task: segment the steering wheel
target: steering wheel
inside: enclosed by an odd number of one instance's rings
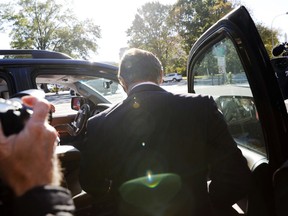
[[[72,135],[75,136],[79,135],[83,130],[85,127],[87,122],[90,115],[90,106],[87,104],[83,104],[78,111],[78,113],[76,115],[74,120],[71,124],[71,125],[73,129]]]

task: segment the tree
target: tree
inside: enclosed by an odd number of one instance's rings
[[[170,26],[168,22],[169,14],[171,9],[171,5],[163,5],[158,2],[145,3],[141,8],[137,10],[137,14],[136,14],[131,27],[127,30],[128,42],[129,46],[148,50],[152,52],[159,58],[163,65],[164,70],[167,72],[167,69],[174,70],[176,66],[172,67],[172,63],[182,64],[180,56],[182,52],[180,45],[178,46],[179,42],[179,38],[177,34],[173,31],[174,29]]]
[[[12,39],[10,46],[13,48],[22,49],[32,49],[47,50],[63,52],[73,57],[87,59],[90,52],[97,52],[97,41],[101,36],[99,26],[95,25],[92,20],[88,19],[82,21],[78,21],[74,13],[68,6],[64,6],[55,0],[46,0],[42,1],[32,0],[20,0],[14,4],[1,4],[2,11],[0,14],[2,30],[10,31],[9,35]]]
[[[273,47],[272,43],[272,39],[273,37],[274,46],[280,43],[278,37],[279,39],[280,34],[279,30],[273,29],[270,28],[272,27],[267,27],[264,23],[260,22],[255,22],[256,27],[263,43],[267,51],[270,58],[272,58],[273,57],[272,52]],[[251,16],[253,17],[253,10],[249,8],[247,8],[248,11]]]
[[[170,19],[177,30],[179,34],[183,39],[182,46],[187,55],[191,48],[198,38],[202,34],[211,26],[217,21],[233,9],[233,4],[226,0],[178,0],[170,14],[172,18]]]
[[[256,23],[256,26],[259,33],[266,49],[271,59],[272,57],[272,51],[273,47],[272,42],[272,38],[273,36],[274,44],[275,45],[277,45],[279,43],[278,36],[280,35],[279,31],[275,30],[271,30],[270,28],[265,26],[264,24],[260,23]]]

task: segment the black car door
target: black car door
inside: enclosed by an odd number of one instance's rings
[[[245,7],[241,6],[230,13],[216,23],[201,36],[193,46],[190,52],[187,68],[188,74],[188,91],[203,94],[208,94],[213,96],[227,123],[229,129],[233,137],[246,158],[253,175],[253,185],[247,199],[248,205],[240,206],[242,211],[248,215],[275,215],[274,194],[272,181],[274,172],[287,160],[288,154],[287,146],[288,142],[287,134],[288,124],[287,111],[272,67],[266,50],[253,21],[250,16]]]

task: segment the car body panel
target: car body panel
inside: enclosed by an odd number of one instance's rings
[[[180,82],[182,79],[182,75],[177,73],[167,73],[169,74],[165,74],[163,78],[163,82],[172,82],[172,81],[176,82],[176,81]]]

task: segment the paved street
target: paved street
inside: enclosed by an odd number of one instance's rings
[[[187,84],[187,80],[183,80],[179,82],[172,82],[164,83],[160,86],[162,87],[166,90],[174,93],[187,93],[188,91]]]
[[[71,99],[71,95],[70,95],[69,91],[66,91],[62,92],[58,93],[60,94],[50,93],[46,94],[45,98],[50,102],[54,104],[55,105],[59,104],[68,103],[70,104]]]

